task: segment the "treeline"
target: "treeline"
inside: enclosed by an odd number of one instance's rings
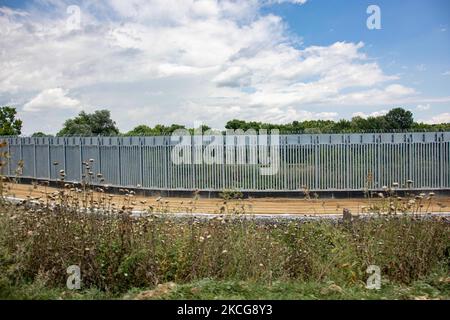
[[[430,124],[415,122],[412,112],[406,110],[402,108],[394,108],[385,115],[365,118],[358,116],[350,120],[342,119],[337,121],[327,120],[312,120],[300,121],[296,120],[287,124],[276,124],[235,119],[228,121],[223,130],[219,128],[218,132],[225,132],[225,129],[240,130],[246,131],[250,129],[259,130],[263,129],[270,130],[277,129],[282,133],[342,133],[375,132],[433,131],[450,131],[450,123]],[[115,122],[111,117],[110,110],[98,110],[92,113],[81,112],[75,117],[65,121],[62,128],[55,136],[144,136],[169,135],[178,129],[188,130],[192,134],[195,130],[179,124],[164,125],[158,124],[153,127],[143,124],[138,126],[127,132],[120,132]],[[0,108],[0,135],[4,136],[21,135],[22,121],[16,118],[16,108],[6,106]],[[41,132],[35,132],[32,137],[44,137],[52,135]],[[208,125],[203,125],[200,129],[204,131],[211,129]]]
[[[263,129],[271,130],[272,129],[278,129],[282,133],[345,133],[368,132],[389,132],[420,131],[450,131],[450,123],[434,124],[428,124],[415,122],[413,116],[412,112],[400,108],[396,108],[389,111],[386,115],[363,118],[359,116],[354,117],[350,120],[342,119],[338,121],[326,120],[318,120],[296,121],[286,124],[276,124],[257,122],[252,121],[248,122],[236,119],[228,122],[225,127],[228,129],[241,129],[245,130],[252,129],[258,130]]]
[[[246,131],[250,129],[259,130],[264,129],[268,130],[277,129],[282,133],[341,133],[374,132],[417,131],[450,131],[450,123],[436,124],[429,124],[414,122],[413,113],[402,108],[394,108],[385,115],[365,118],[357,116],[350,120],[342,119],[338,121],[326,120],[316,120],[296,121],[286,124],[275,124],[252,121],[247,121],[236,119],[228,121],[225,126],[224,130],[217,130],[223,132],[227,129],[237,130],[240,129]],[[111,120],[109,111],[105,110],[101,110],[90,114],[83,112],[76,118],[67,120],[64,124],[63,128],[56,136],[68,136],[80,135],[87,136],[92,135],[115,136],[142,136],[169,135],[178,129],[182,129],[189,130],[191,134],[195,130],[179,124],[164,125],[160,124],[153,127],[146,125],[140,125],[128,132],[120,133],[113,120]],[[204,124],[201,128],[203,132],[211,128]]]

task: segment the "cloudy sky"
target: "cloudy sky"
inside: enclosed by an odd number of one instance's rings
[[[178,123],[193,126],[195,121],[202,121],[216,128],[222,128],[226,121],[234,118],[283,123],[295,120],[350,118],[355,115],[382,114],[394,106],[402,106],[414,112],[416,119],[426,122],[450,122],[450,2],[446,0],[370,0],[145,0],[79,0],[54,0],[14,1],[0,0],[0,105],[16,106],[24,123],[23,134],[30,134],[36,131],[55,133],[60,129],[64,120],[75,115],[81,110],[110,109],[120,129],[126,131],[141,123],[149,125]],[[367,7],[375,3],[381,10],[381,30],[369,30],[366,25]]]

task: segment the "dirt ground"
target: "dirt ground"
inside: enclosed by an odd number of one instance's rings
[[[208,199],[200,198],[196,200],[185,198],[163,198],[144,196],[140,196],[138,191],[133,198],[133,207],[137,210],[147,209],[150,205],[156,208],[166,208],[170,212],[185,212],[191,209],[193,212],[204,213],[219,213],[224,206],[229,213],[236,209],[239,213],[260,214],[331,214],[342,213],[343,209],[347,208],[354,214],[361,213],[363,208],[368,206],[369,200],[362,198],[340,199],[323,199],[309,200],[302,198],[300,194],[298,198],[253,198],[241,200],[227,201],[226,205],[222,199]],[[8,196],[24,199],[28,196],[35,198],[45,198],[45,188],[49,194],[57,189],[48,187],[46,188],[39,186],[35,188],[31,185],[19,184],[6,184],[6,192]],[[448,212],[450,207],[450,197],[435,197],[429,210],[432,212]],[[112,200],[118,207],[125,204],[125,197],[122,195],[112,195]],[[96,197],[100,196],[100,193],[95,193]],[[381,201],[377,199],[372,201]]]

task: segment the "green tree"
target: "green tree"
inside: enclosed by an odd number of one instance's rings
[[[38,131],[40,132],[36,132],[32,134],[32,137],[52,137],[52,135],[48,134],[46,134],[42,132]]]
[[[82,110],[76,118],[66,120],[64,124],[63,129],[58,132],[58,136],[72,135],[87,136],[95,136],[99,135],[104,136],[111,136],[118,135],[119,131],[116,125],[115,121],[112,120],[110,116],[110,111],[106,110],[98,110],[93,113],[88,114]]]
[[[384,116],[384,117],[386,121],[388,129],[398,129],[402,130],[409,129],[413,126],[414,122],[413,116],[412,112],[405,110],[402,108],[395,108],[391,110]]]
[[[175,130],[180,129],[185,129],[185,126],[176,124],[173,124],[169,126],[161,125],[162,124],[158,124],[153,128],[152,128],[146,125],[140,125],[136,127],[130,131],[125,134],[127,136],[147,136],[164,135],[168,135],[172,134]]]
[[[127,136],[149,136],[154,135],[154,132],[152,128],[146,125],[141,125],[137,126],[130,131],[125,134]]]
[[[22,123],[21,119],[16,119],[17,112],[15,107],[5,106],[0,108],[0,136],[10,136],[21,135]]]
[[[246,122],[242,120],[234,119],[227,122],[225,127],[226,129],[230,129],[234,130],[241,129],[246,130],[247,126]]]

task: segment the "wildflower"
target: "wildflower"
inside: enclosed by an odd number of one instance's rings
[[[431,197],[435,196],[435,193],[434,192],[430,192],[429,195]]]
[[[222,253],[222,254],[226,254],[228,251],[227,250],[223,250]]]
[[[394,182],[393,185],[394,187],[398,187],[399,185],[399,183],[398,182]]]

